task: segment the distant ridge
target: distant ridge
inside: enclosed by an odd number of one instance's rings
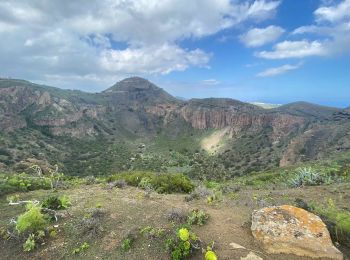
[[[341,109],[332,107],[324,106],[307,102],[301,101],[297,102],[295,102],[284,105],[281,106],[275,109],[275,111],[284,112],[286,112],[294,115],[301,116],[312,117],[322,119],[331,117],[333,114],[341,111]]]

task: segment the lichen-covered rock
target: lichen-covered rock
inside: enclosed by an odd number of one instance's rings
[[[328,231],[326,226],[319,217],[303,209],[288,205],[282,205],[284,206],[267,207],[253,212],[252,217],[252,224],[251,228],[253,236],[259,241],[267,252],[274,254],[278,253],[293,254],[300,256],[306,256],[314,258],[344,259],[342,253],[333,245]]]

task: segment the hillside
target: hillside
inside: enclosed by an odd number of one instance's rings
[[[86,93],[79,91],[66,90],[35,84],[22,80],[0,79],[0,123],[2,146],[0,152],[0,167],[4,170],[24,170],[34,163],[46,168],[58,163],[67,174],[76,175],[104,174],[128,169],[173,170],[177,167],[190,173],[196,167],[200,167],[203,174],[211,178],[246,174],[250,172],[327,157],[332,154],[349,151],[350,113],[343,110],[301,102],[294,103],[267,110],[254,105],[231,99],[210,98],[204,99],[179,100],[147,80],[137,77],[133,77],[121,81],[100,93]],[[220,165],[211,173],[207,172],[211,165]],[[203,168],[198,162],[203,160],[209,164]]]
[[[343,260],[350,256],[350,214],[349,210],[350,172],[350,113],[344,110],[300,102],[269,109],[232,99],[218,98],[179,100],[145,79],[136,77],[122,80],[101,93],[87,93],[44,86],[20,80],[0,80],[0,249],[4,259],[22,258],[29,259],[215,259],[259,260],[268,259],[306,260],[315,258]]]
[[[326,223],[334,243],[344,255],[345,259],[350,256],[349,224],[350,219],[349,206],[349,164],[343,165],[335,161],[327,162],[323,161],[305,169],[321,176],[316,185],[311,182],[296,187],[295,178],[304,168],[281,168],[275,171],[255,174],[221,182],[206,181],[194,183],[182,175],[130,171],[101,178],[73,178],[69,176],[61,176],[59,181],[55,182],[55,188],[51,190],[48,177],[38,178],[32,174],[0,175],[6,181],[0,182],[0,249],[4,259],[20,258],[31,259],[196,259],[203,259],[207,246],[211,247],[219,259],[241,259],[253,253],[258,260],[267,259],[309,260],[308,254],[315,256],[325,254],[330,257],[321,259],[344,259],[332,257],[332,252],[324,251],[314,243],[302,245],[299,249],[290,239],[284,243],[289,253],[280,254],[268,252],[256,239],[252,234],[252,214],[261,208],[287,204],[301,207],[321,216]],[[28,232],[16,232],[13,220],[20,222],[20,216],[31,210],[22,205],[37,200],[45,215],[51,216],[41,228],[43,235],[35,234],[35,245],[26,242]],[[181,227],[189,230],[193,234],[189,258],[175,258],[177,235]],[[305,243],[314,240],[327,240],[328,231],[323,235],[307,235]],[[289,219],[290,215],[282,211],[283,226],[289,225],[293,231],[293,222]],[[276,223],[272,223],[271,229],[276,228]],[[305,239],[299,232],[299,239]],[[64,202],[61,208],[56,205]],[[31,219],[28,215],[27,222]]]
[[[285,112],[299,116],[301,116],[313,118],[317,120],[327,119],[331,119],[334,115],[342,111],[341,109],[323,106],[306,102],[294,102],[296,103],[292,103],[284,105],[283,105],[275,109],[277,111],[281,112]]]

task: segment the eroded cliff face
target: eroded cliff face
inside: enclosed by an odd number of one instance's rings
[[[30,87],[16,86],[5,88],[0,88],[0,130],[7,132],[12,132],[18,129],[35,126],[40,127],[50,127],[51,134],[56,135],[70,135],[76,137],[83,137],[87,135],[93,135],[97,134],[92,125],[82,121],[84,117],[92,119],[97,119],[101,114],[105,113],[106,108],[98,105],[74,104],[63,98],[55,97],[47,91],[43,90],[34,89]]]
[[[285,114],[272,113],[262,109],[248,105],[245,107],[239,104],[239,106],[230,104],[218,106],[202,106],[199,104],[186,103],[181,106],[176,106],[168,104],[164,104],[154,107],[149,108],[147,111],[150,113],[155,114],[164,118],[166,124],[170,117],[175,114],[196,129],[229,129],[225,132],[232,138],[239,136],[246,131],[258,133],[267,128],[272,128],[272,133],[271,138],[272,142],[278,141],[303,127],[306,121],[301,117]]]
[[[337,125],[330,123],[321,125],[315,124],[310,126],[304,131],[292,138],[284,151],[280,161],[280,166],[288,166],[312,159],[318,159],[326,157],[330,154],[340,153],[350,150],[350,121],[344,121],[341,125]]]
[[[35,104],[39,106],[43,103],[46,103],[45,98],[46,94],[41,92],[35,91],[26,87],[16,86],[5,88],[0,88],[0,129],[6,132],[10,132],[20,128],[28,127],[24,116],[21,115],[21,113],[32,105]]]

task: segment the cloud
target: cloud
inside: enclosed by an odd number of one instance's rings
[[[316,40],[314,41],[303,40],[299,41],[284,41],[279,43],[274,46],[272,51],[263,51],[256,53],[256,56],[267,59],[276,59],[297,58],[302,58],[310,56],[322,56],[327,55],[327,51],[324,45],[324,43]]]
[[[337,5],[331,6],[323,6],[317,9],[314,13],[316,17],[316,20],[320,22],[324,21],[328,21],[333,23],[336,22],[342,21],[342,20],[350,18],[350,0],[345,0],[343,1]]]
[[[329,56],[340,55],[350,52],[350,0],[346,0],[336,5],[330,6],[323,6],[319,8],[314,12],[316,19],[315,24],[300,27],[295,29],[292,33],[292,35],[296,35],[309,34],[318,36],[324,39],[321,43],[325,51]]]
[[[210,58],[210,54],[208,54],[199,49],[191,50],[186,50],[174,45],[164,44],[160,46],[149,46],[141,48],[130,48],[123,50],[105,50],[101,53],[100,62],[102,68],[112,72],[118,72],[144,74],[148,73],[167,74],[173,71],[184,71],[190,66],[207,67]]]
[[[237,12],[236,17],[239,17],[238,21],[240,21],[250,19],[254,19],[258,21],[259,21],[271,18],[275,15],[278,6],[280,5],[281,1],[273,1],[257,0],[252,3],[251,5],[249,1],[248,1],[243,4],[235,6],[234,10],[240,12]]]
[[[314,11],[315,19],[315,23],[310,25],[306,25],[295,29],[290,35],[292,36],[309,35],[313,35],[313,40],[304,39],[302,40],[291,40],[278,43],[274,46],[272,51],[263,51],[256,53],[256,56],[267,59],[276,59],[299,58],[314,56],[332,56],[345,54],[350,52],[350,0],[344,0],[340,2],[331,0],[322,1],[324,4]],[[319,38],[315,40],[315,36]]]
[[[51,78],[58,79],[67,86],[72,79],[76,80],[71,87],[77,87],[79,79],[83,79],[80,87],[87,86],[86,82],[100,77],[101,83],[107,79],[118,79],[129,74],[163,74],[175,71],[182,71],[192,67],[208,67],[211,55],[203,50],[194,48],[190,49],[181,46],[181,42],[186,39],[197,39],[215,34],[221,31],[247,21],[261,21],[273,17],[280,2],[276,1],[257,0],[245,2],[226,0],[168,0],[161,1],[155,0],[93,0],[89,1],[81,0],[54,0],[50,1],[32,0],[1,0],[0,6],[0,66],[4,75],[39,81],[44,81]]]
[[[202,83],[206,85],[216,85],[220,84],[220,81],[219,81],[215,79],[205,79],[207,80],[203,80]]]
[[[292,65],[288,64],[278,67],[270,68],[264,71],[257,74],[257,77],[270,77],[278,75],[283,74],[289,71],[298,69],[299,68],[302,66],[302,63],[297,63],[299,64]]]
[[[240,35],[240,39],[246,46],[251,47],[258,47],[275,41],[286,31],[282,28],[277,26],[272,25],[265,28],[255,28],[250,30],[246,33],[242,35]]]

